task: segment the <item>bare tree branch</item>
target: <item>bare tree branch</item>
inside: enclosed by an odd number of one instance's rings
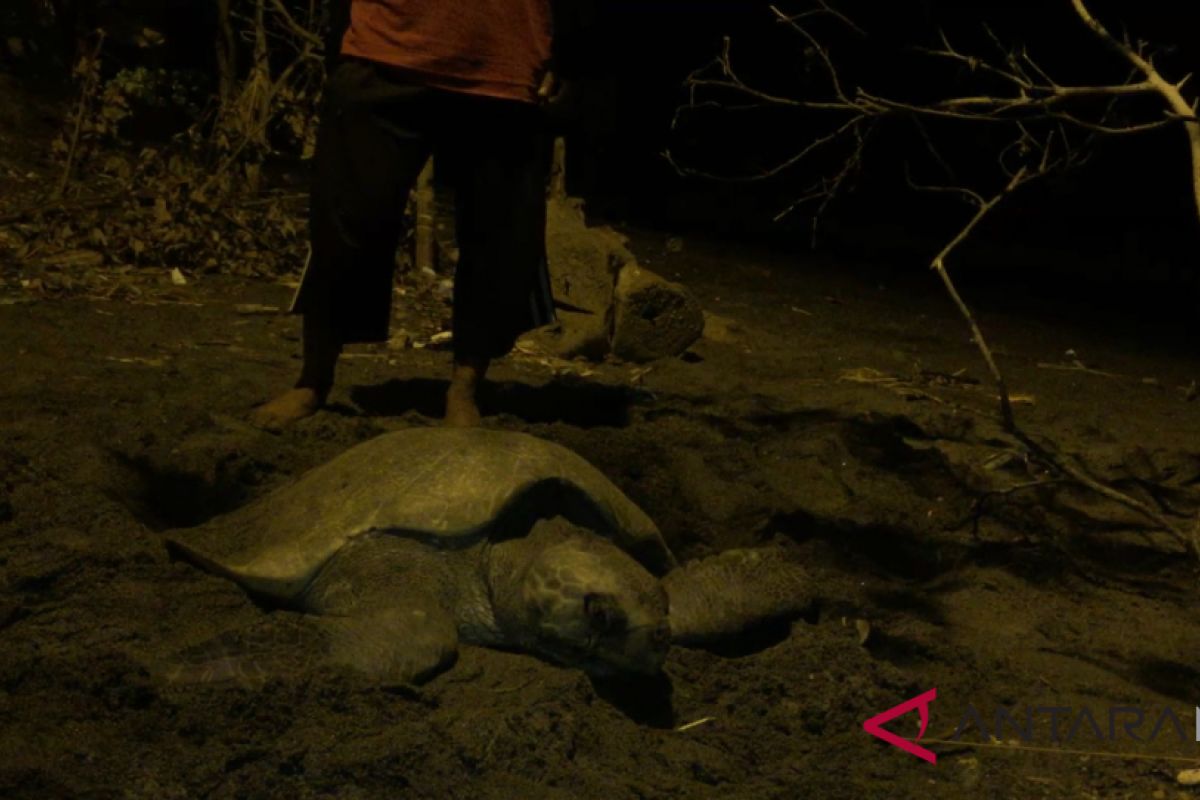
[[[297,22],[289,12],[281,0],[271,0],[273,9],[293,35],[310,47],[319,52],[323,49],[323,41],[317,34]]]
[[[874,91],[860,85],[848,86],[829,46],[809,25],[825,18],[863,38],[866,31],[826,0],[814,0],[816,8],[792,15],[773,5],[769,9],[776,20],[796,33],[828,82],[824,89],[797,97],[766,90],[743,78],[732,62],[730,41],[726,39],[718,59],[688,77],[689,104],[676,112],[676,124],[683,112],[787,110],[834,119],[829,126],[807,136],[790,155],[749,175],[719,177],[680,163],[668,152],[667,159],[682,174],[750,181],[776,177],[845,142],[845,154],[774,218],[781,219],[804,203],[817,202],[812,234],[830,203],[863,164],[866,144],[884,120],[898,118],[912,120],[930,157],[952,182],[955,177],[926,126],[958,132],[964,123],[983,127],[986,146],[991,148],[1004,185],[990,193],[965,185],[917,182],[905,163],[905,179],[912,190],[961,198],[975,209],[970,217],[929,261],[966,323],[997,388],[1003,427],[1025,445],[1029,453],[1076,483],[1145,516],[1200,557],[1200,521],[1190,533],[1142,501],[1094,479],[1080,467],[1033,440],[1017,426],[1006,380],[974,315],[958,291],[946,263],[1006,198],[1028,183],[1087,162],[1098,137],[1133,135],[1181,124],[1188,136],[1196,210],[1200,218],[1200,120],[1196,119],[1197,100],[1188,101],[1183,94],[1191,75],[1169,82],[1155,66],[1145,43],[1116,38],[1089,13],[1084,0],[1069,0],[1073,9],[1089,30],[1123,58],[1132,69],[1125,81],[1090,84],[1057,81],[1025,46],[1012,46],[985,24],[982,29],[994,53],[983,55],[959,50],[940,29],[935,46],[908,48],[919,57],[967,71],[972,90],[937,93],[924,82],[921,89],[934,95],[915,99],[889,91]],[[1129,101],[1157,95],[1164,102],[1160,117],[1147,119],[1146,107]],[[1000,146],[994,133],[1010,127],[1014,135]],[[959,86],[962,76],[950,72],[945,84]],[[1128,117],[1117,116],[1118,108],[1128,112]]]
[[[1200,219],[1200,121],[1197,117],[1197,104],[1200,100],[1195,100],[1190,103],[1183,97],[1181,90],[1191,78],[1190,74],[1175,83],[1168,82],[1152,64],[1151,60],[1143,56],[1139,50],[1132,47],[1127,42],[1116,39],[1090,12],[1082,0],[1071,0],[1072,6],[1079,17],[1091,31],[1111,48],[1115,50],[1145,76],[1146,82],[1160,94],[1173,114],[1182,120],[1188,138],[1191,162],[1193,192],[1197,214]]]

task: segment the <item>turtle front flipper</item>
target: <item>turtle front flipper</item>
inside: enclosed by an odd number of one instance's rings
[[[431,604],[417,603],[398,607],[386,607],[362,617],[344,618],[321,618],[318,622],[329,626],[331,637],[330,659],[333,663],[365,675],[382,686],[423,683],[453,665],[457,657],[458,632],[454,618],[446,611]]]
[[[457,634],[453,618],[437,609],[397,608],[393,606],[359,617],[318,616],[279,611],[246,628],[232,630],[178,653],[161,673],[170,684],[229,683],[255,689],[272,679],[302,679],[321,665],[347,670],[380,685],[400,685],[424,682],[453,664],[457,654]]]
[[[765,549],[737,549],[685,564],[666,575],[662,582],[669,599],[669,618],[673,642],[685,645],[706,645],[732,639],[759,625],[799,617],[812,607],[813,600],[807,574],[801,566],[786,559],[779,548]]]

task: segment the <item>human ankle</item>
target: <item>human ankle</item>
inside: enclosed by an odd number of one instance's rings
[[[293,391],[297,391],[311,393],[313,400],[317,406],[323,406],[327,399],[332,388],[331,384],[324,384],[316,385],[302,381],[293,386]]]
[[[484,380],[490,363],[490,359],[470,356],[456,356],[452,370],[450,385],[452,389],[467,390],[474,391]]]

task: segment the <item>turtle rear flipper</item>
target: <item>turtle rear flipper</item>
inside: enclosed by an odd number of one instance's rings
[[[168,682],[175,684],[218,683],[235,683],[246,688],[258,688],[271,678],[288,678],[305,674],[329,655],[331,643],[330,630],[304,615],[287,612],[275,612],[265,619],[245,628],[226,631],[209,640],[183,650],[175,655],[161,673]]]
[[[319,664],[348,669],[382,685],[415,683],[426,680],[451,665],[456,657],[458,638],[455,617],[439,600],[444,580],[439,561],[417,543],[386,535],[368,535],[355,538],[325,564],[297,600],[308,613],[277,611],[247,628],[228,631],[181,654],[181,663],[167,671],[166,677],[176,682],[214,682],[233,681],[258,686],[271,677],[285,678],[307,674]]]
[[[388,608],[360,617],[315,616],[290,612],[274,612],[265,619],[245,628],[227,631],[207,641],[181,651],[161,673],[168,682],[176,684],[235,683],[247,688],[259,688],[271,679],[297,679],[311,674],[321,664],[357,673],[383,686],[422,683],[452,665],[457,655],[457,634],[453,619],[439,610]]]
[[[799,618],[814,605],[808,575],[801,566],[786,559],[779,549],[738,549],[689,563],[669,573],[662,581],[669,598],[669,617],[673,642],[684,645],[711,645],[734,639],[759,625]]]

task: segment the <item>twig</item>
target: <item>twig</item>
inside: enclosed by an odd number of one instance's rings
[[[963,521],[953,527],[958,529],[970,521],[972,525],[972,535],[977,537],[979,530],[979,523],[987,501],[995,497],[1006,497],[1018,492],[1050,486],[1060,485],[1066,481],[1061,478],[1052,478],[1048,479],[1036,479],[999,489],[987,490],[976,497]]]
[[[281,0],[271,0],[272,6],[289,30],[309,46],[319,52],[323,49],[323,42],[320,37],[297,22],[291,15]]]
[[[245,131],[242,139],[196,191],[192,193],[192,197],[203,196],[237,160],[245,148],[263,132],[272,120],[269,114],[264,114],[251,130]],[[312,56],[311,48],[305,48],[296,59],[283,70],[278,79],[272,83],[262,104],[262,108],[269,108],[275,96],[285,84],[291,74],[299,65]]]
[[[1077,466],[1051,452],[1020,430],[1015,429],[1011,432],[1035,455],[1045,463],[1065,474],[1083,486],[1112,501],[1142,515],[1173,536],[1186,549],[1190,549],[1196,557],[1200,559],[1200,519],[1188,534],[1164,515],[1144,502],[1099,481]]]
[[[995,381],[999,395],[1002,421],[1005,430],[1011,433],[1016,429],[1011,400],[1005,379],[999,369],[983,334],[972,313],[959,293],[945,265],[945,260],[974,230],[987,215],[1005,198],[1029,178],[1027,171],[1023,166],[1013,176],[1005,187],[993,197],[983,200],[970,220],[942,249],[932,260],[931,266],[938,274],[951,297],[971,329],[973,340],[980,351]]]
[[[226,108],[232,97],[236,79],[236,41],[231,22],[231,0],[216,0],[217,30],[215,45],[219,106],[219,111]]]
[[[1078,372],[1113,378],[1117,378],[1126,377],[1119,374],[1088,367],[1077,361],[1073,364],[1058,364],[1043,362],[1038,362],[1037,367],[1043,369]]]
[[[101,28],[97,33],[97,41],[91,53],[85,55],[80,68],[86,70],[84,83],[76,110],[71,138],[62,175],[53,196],[56,199],[62,199],[68,186],[73,169],[83,126],[83,122],[99,81],[99,73],[96,64],[105,39],[105,31]]]

